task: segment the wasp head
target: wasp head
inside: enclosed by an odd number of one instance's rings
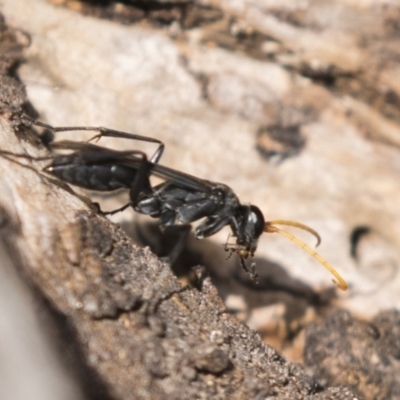
[[[236,238],[236,243],[232,244],[227,244],[224,249],[231,252],[231,254],[235,252],[239,257],[243,268],[254,278],[256,278],[256,274],[254,269],[255,265],[253,261],[251,264],[251,269],[249,270],[244,261],[249,258],[253,258],[257,248],[258,240],[264,230],[265,224],[264,217],[259,208],[253,205],[241,205],[235,217],[231,222],[231,226],[233,234]]]

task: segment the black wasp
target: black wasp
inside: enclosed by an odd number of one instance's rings
[[[70,154],[57,154],[41,158],[51,160],[50,164],[45,167],[44,171],[66,182],[86,189],[98,191],[111,191],[123,188],[129,189],[130,202],[117,210],[102,214],[113,214],[132,206],[135,211],[159,219],[160,230],[165,233],[178,233],[180,237],[170,256],[172,260],[178,256],[191,229],[191,223],[204,219],[194,230],[195,237],[201,239],[211,236],[227,225],[231,228],[235,243],[226,243],[225,250],[231,254],[236,253],[239,257],[242,267],[250,274],[253,279],[257,278],[253,259],[259,239],[263,232],[282,234],[301,247],[326,267],[338,280],[333,282],[344,291],[347,287],[346,282],[326,260],[294,236],[276,227],[276,225],[291,225],[310,232],[320,241],[319,235],[312,229],[298,222],[282,220],[266,222],[260,209],[254,205],[241,203],[232,189],[223,184],[209,181],[163,166],[158,163],[164,151],[164,144],[160,140],[130,133],[122,132],[100,127],[55,127],[33,120],[29,117],[23,115],[20,120],[26,125],[36,125],[52,132],[81,131],[92,131],[98,133],[88,142],[78,142],[65,140],[51,143],[50,147],[54,150],[69,150]],[[90,142],[107,136],[156,143],[158,148],[149,160],[145,153],[137,150],[119,151],[99,146]],[[164,182],[153,187],[149,181],[152,175],[162,178]],[[251,259],[249,268],[245,261]],[[14,156],[31,157],[13,154]]]

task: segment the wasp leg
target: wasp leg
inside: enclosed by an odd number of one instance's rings
[[[191,225],[190,224],[186,225],[174,225],[168,226],[160,230],[164,233],[169,234],[177,234],[178,236],[177,242],[174,245],[168,256],[161,258],[165,261],[171,264],[174,264],[182,252],[187,241],[191,229]]]
[[[35,125],[44,128],[53,132],[84,131],[89,131],[98,132],[98,134],[91,138],[89,141],[99,139],[102,137],[111,137],[122,138],[147,142],[152,143],[156,143],[159,145],[156,151],[150,159],[151,163],[158,163],[164,151],[165,146],[163,142],[157,139],[141,135],[111,129],[103,127],[78,126],[62,127],[54,127],[50,125],[33,119],[26,115],[23,115],[21,119],[27,125]]]
[[[110,137],[123,138],[131,140],[135,140],[147,142],[152,143],[156,143],[159,145],[156,151],[150,159],[150,162],[157,164],[159,161],[164,151],[165,147],[164,143],[157,139],[145,136],[140,135],[111,129],[107,128],[101,127],[92,128],[88,127],[89,128],[84,130],[90,130],[100,132],[89,140],[97,140],[103,137]]]
[[[128,208],[128,207],[132,205],[130,202],[117,209],[110,211],[102,211],[99,204],[97,203],[93,203],[91,204],[95,204],[96,209],[98,214],[105,216],[109,215],[113,215],[117,213],[121,212]]]

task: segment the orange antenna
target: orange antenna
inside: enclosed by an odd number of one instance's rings
[[[306,244],[291,234],[276,227],[274,224],[278,224],[287,225],[298,227],[311,233],[317,237],[319,245],[320,239],[318,234],[312,229],[300,223],[289,221],[282,221],[279,220],[275,221],[265,222],[264,232],[271,233],[278,233],[286,237],[293,242],[306,251],[321,263],[336,279],[331,280],[337,287],[342,290],[347,290],[347,284],[337,271],[323,258],[319,254],[313,250]]]
[[[275,220],[267,222],[267,224],[274,225],[284,225],[296,227],[300,229],[304,230],[310,233],[315,237],[316,237],[317,241],[316,247],[321,243],[321,239],[319,234],[313,229],[304,224],[295,221],[285,220]]]

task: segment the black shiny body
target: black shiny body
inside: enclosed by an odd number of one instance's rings
[[[99,133],[95,138],[110,136],[135,140],[147,141],[158,144],[158,148],[149,161],[145,153],[138,151],[117,151],[89,143],[81,143],[70,141],[52,142],[51,147],[55,150],[68,150],[72,153],[65,155],[59,154],[52,157],[49,165],[45,167],[45,171],[68,183],[91,190],[104,191],[111,191],[122,188],[130,189],[130,202],[122,208],[105,214],[112,214],[131,206],[138,212],[159,219],[160,229],[164,232],[174,232],[182,235],[170,256],[172,260],[178,256],[190,231],[192,222],[203,220],[194,230],[194,235],[199,239],[211,236],[226,226],[230,226],[233,235],[236,239],[236,244],[226,246],[226,251],[238,253],[243,267],[255,277],[254,263],[251,264],[251,272],[246,266],[245,259],[252,258],[257,247],[258,239],[264,230],[265,221],[261,211],[255,206],[248,204],[241,204],[233,190],[224,184],[204,180],[158,164],[164,149],[164,144],[159,140],[138,135],[115,131],[104,128],[76,127],[55,128],[35,121],[30,122],[54,131],[83,130],[97,131]],[[153,175],[163,178],[165,182],[155,186],[151,185],[149,178]]]
[[[111,191],[122,188],[130,188],[132,182],[135,178],[137,172],[135,169],[109,163],[89,165],[79,162],[76,157],[65,157],[60,160],[56,160],[48,170],[51,173],[58,178],[68,183],[82,187],[90,190],[103,191]]]
[[[245,206],[241,205],[238,198],[228,186],[217,183],[207,182],[210,190],[204,191],[195,190],[170,183],[168,181],[157,186],[153,187],[151,191],[141,193],[138,197],[137,203],[133,205],[136,211],[160,219],[160,228],[164,231],[171,227],[188,225],[200,219],[204,218],[203,222],[194,231],[195,236],[199,239],[213,235],[225,226],[230,225],[234,235],[242,242],[246,241],[244,235],[248,234],[252,235],[261,234],[264,226],[263,218],[260,225],[261,232],[251,231],[243,233],[242,228],[246,225],[245,221],[254,206]]]

